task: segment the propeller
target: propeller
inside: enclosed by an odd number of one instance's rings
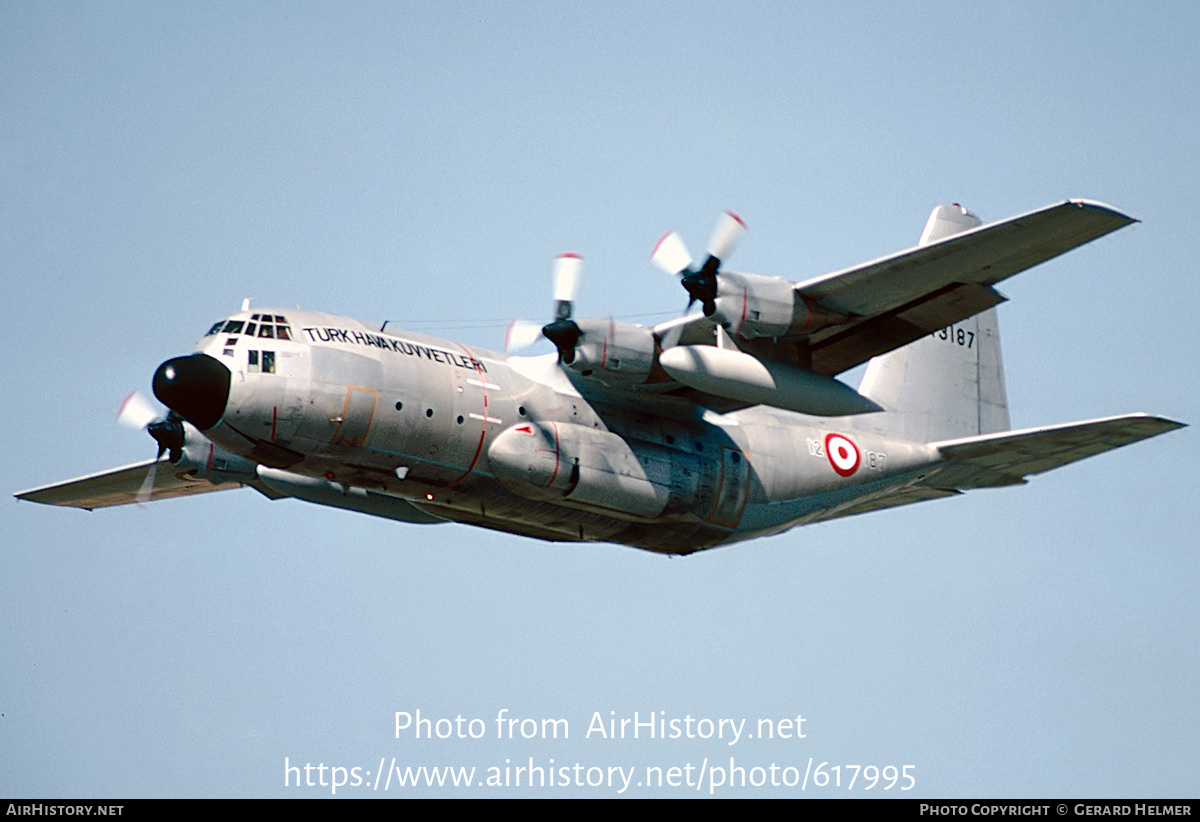
[[[158,418],[159,414],[157,409],[146,396],[139,391],[135,390],[126,397],[119,410],[116,418],[118,423],[130,428],[139,429],[146,428]]]
[[[154,487],[158,466],[164,454],[170,451],[169,458],[172,463],[178,462],[182,457],[185,435],[182,420],[174,411],[170,411],[164,419],[158,419],[160,413],[151,401],[140,392],[135,390],[123,401],[116,418],[119,423],[127,427],[147,430],[158,444],[157,454],[137,495],[139,504],[148,501]]]
[[[721,263],[734,249],[747,229],[743,220],[731,211],[726,211],[719,217],[708,244],[708,257],[699,269],[693,269],[693,260],[682,238],[674,231],[669,232],[658,241],[651,255],[651,262],[662,270],[681,277],[681,282],[689,295],[688,310],[697,300],[701,303],[705,316],[712,316],[715,312],[715,301],[717,294],[717,277]]]
[[[553,277],[553,296],[556,303],[556,319],[541,328],[541,333],[554,344],[558,351],[558,359],[560,363],[572,364],[575,358],[575,349],[583,332],[571,318],[573,301],[578,288],[582,267],[582,256],[572,253],[567,253],[556,256]]]
[[[508,353],[528,347],[541,337],[542,324],[528,320],[518,319],[512,321],[506,329],[504,344],[504,351]]]

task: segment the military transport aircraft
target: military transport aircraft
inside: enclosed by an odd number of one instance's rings
[[[153,392],[170,410],[162,420],[148,400],[132,394],[119,418],[146,427],[159,445],[156,459],[16,494],[21,499],[88,509],[249,486],[271,499],[293,498],[411,523],[459,522],[548,540],[613,542],[676,555],[787,530],[794,526],[958,494],[963,490],[1023,483],[1025,477],[1180,427],[1181,423],[1143,413],[1011,432],[994,307],[1005,298],[993,287],[1004,279],[1135,221],[1100,203],[1077,199],[987,225],[958,204],[934,209],[916,248],[799,283],[721,268],[746,228],[732,212],[720,217],[704,262],[697,266],[674,231],[658,241],[651,262],[679,277],[697,311],[653,327],[571,317],[581,261],[575,254],[558,257],[555,275],[556,317],[540,330],[558,352],[536,357],[498,353],[313,311],[248,308],[214,323],[190,355],[168,359],[153,374]],[[857,392],[835,376],[870,361]]]

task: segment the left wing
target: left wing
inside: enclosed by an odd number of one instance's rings
[[[150,471],[156,460],[147,460],[126,466],[20,492],[15,495],[18,499],[46,504],[80,508],[88,510],[138,502],[144,500],[156,500],[244,487],[242,482],[228,482],[214,483],[195,476],[190,470],[180,471],[164,457],[158,464],[153,483],[149,488],[142,490]]]
[[[680,271],[688,291],[716,288],[699,296],[708,314],[695,314],[661,323],[651,329],[603,330],[615,324],[574,328],[573,343],[593,346],[584,363],[559,356],[585,376],[599,373],[611,392],[634,396],[684,399],[721,411],[761,403],[806,414],[841,416],[878,410],[878,406],[834,379],[840,373],[984,311],[1005,299],[992,286],[1011,276],[1136,221],[1101,203],[1074,199],[987,225],[961,206],[939,206],[932,213],[917,247],[800,283],[745,273],[715,271],[721,260],[713,254],[700,272]],[[619,379],[632,361],[643,366],[634,379]],[[623,347],[635,355],[631,358],[613,356]],[[622,334],[630,344],[620,345]]]
[[[806,339],[813,371],[832,376],[1002,302],[1004,298],[991,287],[1007,278],[1136,221],[1106,205],[1084,200],[1073,200],[958,233],[944,239],[797,284],[796,293],[824,309],[846,315],[847,321],[821,329]]]
[[[990,308],[1005,299],[993,286],[1009,277],[1136,221],[1106,205],[1075,199],[987,225],[962,207],[942,206],[934,210],[919,246],[864,264],[794,284],[782,279],[730,272],[719,274],[718,311],[711,317],[697,314],[664,322],[652,329],[665,348],[680,345],[714,345],[713,324],[726,325],[738,348],[759,359],[790,364],[828,378]]]

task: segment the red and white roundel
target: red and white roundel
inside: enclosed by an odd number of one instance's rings
[[[848,437],[835,433],[829,433],[825,439],[825,448],[827,457],[835,472],[841,476],[848,477],[854,474],[860,465],[860,454],[858,448]]]

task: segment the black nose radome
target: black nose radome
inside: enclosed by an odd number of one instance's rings
[[[153,392],[158,399],[186,420],[201,430],[206,430],[215,426],[225,412],[229,395],[231,376],[229,369],[216,359],[204,354],[194,354],[169,360],[158,366],[153,379]]]

